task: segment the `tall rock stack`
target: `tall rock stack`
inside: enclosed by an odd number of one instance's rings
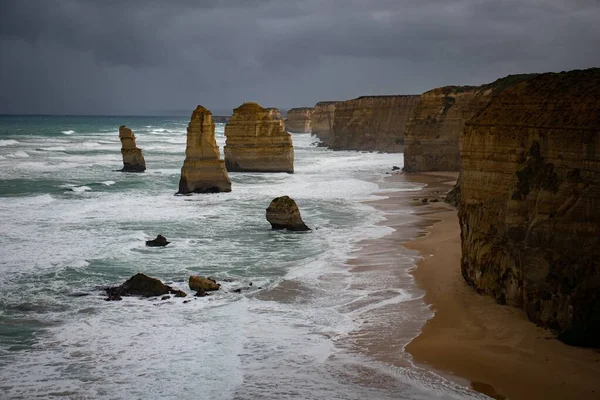
[[[285,122],[286,129],[288,132],[301,133],[312,133],[311,123],[311,119],[314,108],[294,108],[289,110]]]
[[[244,172],[282,172],[293,173],[294,152],[291,135],[285,131],[284,122],[280,119],[274,119],[270,111],[253,102],[248,102],[235,109],[225,128],[226,142],[224,149],[226,166],[229,171]]]
[[[350,150],[379,151],[391,153],[402,152],[405,126],[413,112],[419,102],[420,96],[416,95],[393,95],[389,96],[365,96],[355,99],[336,103],[333,130],[325,144],[330,148],[336,150]]]
[[[559,339],[571,344],[600,347],[600,68],[556,74],[544,74],[516,86],[493,99],[488,106],[466,124],[462,146],[461,197],[459,207],[462,248],[462,273],[467,282],[481,292],[493,296],[498,302],[523,307],[532,321],[559,332]]]
[[[421,95],[421,99],[406,126],[404,137],[404,171],[409,172],[448,171],[460,171],[460,139],[465,123],[488,104],[492,98],[519,83],[535,77],[534,73],[527,75],[512,75],[482,86],[449,86],[433,89]]]
[[[119,171],[126,172],[143,172],[146,168],[145,161],[141,150],[136,145],[136,138],[131,129],[130,129],[123,125],[119,129],[119,136],[122,146],[121,152],[122,154],[124,167]]]
[[[336,101],[323,101],[317,103],[314,107],[311,117],[311,126],[312,134],[316,136],[325,144],[327,144],[333,130],[334,119],[335,115]]]
[[[224,161],[220,159],[220,155],[215,138],[215,128],[210,111],[199,105],[192,114],[187,130],[187,136],[186,157],[182,168],[178,194],[231,192],[231,182],[228,176]]]

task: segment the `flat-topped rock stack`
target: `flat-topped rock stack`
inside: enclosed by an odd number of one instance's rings
[[[433,89],[421,95],[420,101],[406,125],[404,137],[404,171],[409,172],[448,171],[460,171],[460,139],[465,123],[488,104],[492,98],[521,82],[533,78],[535,74],[526,75],[512,75],[481,86],[449,86]]]
[[[248,102],[235,109],[225,128],[226,142],[224,149],[226,167],[228,171],[237,172],[281,172],[294,173],[294,152],[291,135],[285,131],[284,122],[280,119],[275,119],[271,111],[254,102]]]
[[[312,133],[311,120],[312,115],[314,108],[304,107],[302,108],[293,108],[288,111],[286,120],[285,121],[286,130],[289,132],[300,133]]]
[[[311,118],[311,126],[312,134],[316,136],[325,144],[327,143],[333,130],[333,127],[335,115],[335,110],[337,101],[323,101],[318,103],[314,106]]]
[[[136,138],[131,129],[130,129],[123,125],[119,129],[119,136],[122,146],[121,152],[122,154],[124,167],[119,171],[126,172],[141,172],[145,171],[146,167],[145,161],[141,150],[136,145]]]
[[[187,130],[187,136],[186,157],[182,168],[178,194],[231,192],[231,182],[228,176],[224,161],[220,159],[220,153],[216,143],[215,134],[215,128],[210,111],[199,105],[193,112]]]
[[[496,97],[485,108],[466,124],[462,144],[461,194],[459,208],[462,248],[462,276],[480,292],[493,296],[498,302],[522,307],[531,320],[558,333],[560,339],[570,344],[600,347],[600,68],[555,74],[544,74],[515,86]]]

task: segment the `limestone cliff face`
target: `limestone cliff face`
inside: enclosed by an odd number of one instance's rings
[[[523,307],[532,321],[557,331],[561,340],[571,344],[600,347],[600,68],[556,74],[544,74],[518,85],[492,100],[490,104],[466,124],[462,147],[461,196],[459,207],[462,245],[462,273],[467,282],[481,292],[494,296],[498,302]]]
[[[287,117],[285,121],[285,127],[288,132],[301,133],[312,133],[311,123],[311,119],[314,108],[293,108],[288,110]]]
[[[120,126],[119,131],[119,137],[122,144],[121,154],[122,153],[124,167],[120,170],[123,172],[143,172],[146,168],[145,161],[141,150],[136,145],[136,138],[131,129],[130,129],[125,126]]]
[[[421,100],[406,126],[404,141],[404,171],[409,172],[448,171],[460,171],[460,152],[459,139],[463,131],[465,123],[484,107],[488,104],[491,99],[506,90],[523,81],[533,78],[534,74],[528,75],[512,75],[482,86],[450,86],[434,89],[421,95]]]
[[[402,152],[405,126],[419,102],[419,96],[411,95],[398,95],[396,96],[367,96],[336,103],[333,130],[326,143],[329,148],[336,150],[357,150],[392,152]]]
[[[333,130],[333,126],[335,114],[335,110],[337,102],[333,101],[325,101],[321,102],[318,102],[314,107],[311,119],[311,126],[312,134],[317,136],[321,141],[325,143],[328,141]]]
[[[285,131],[284,122],[280,119],[274,119],[270,111],[253,102],[248,102],[235,109],[225,128],[226,144],[224,149],[226,166],[229,171],[262,172],[293,172],[294,151],[290,134]]]
[[[220,159],[220,155],[215,138],[215,127],[209,110],[199,105],[193,112],[187,130],[187,136],[186,157],[182,168],[178,194],[231,192],[231,182],[228,176],[224,161]]]

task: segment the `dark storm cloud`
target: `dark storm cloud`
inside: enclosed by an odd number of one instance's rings
[[[229,110],[243,101],[258,100],[268,106],[288,107],[313,104],[321,99],[343,99],[365,94],[418,93],[439,85],[482,83],[510,73],[584,68],[599,65],[600,7],[595,0],[274,0],[161,1],[157,0],[0,0],[0,112],[149,113],[192,109],[198,102],[219,110]]]

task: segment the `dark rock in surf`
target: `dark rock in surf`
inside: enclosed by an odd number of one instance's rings
[[[286,229],[292,231],[310,231],[311,229],[306,226],[301,217],[299,209],[295,201],[288,196],[281,196],[272,200],[266,211],[266,218],[271,225],[273,230],[279,230]]]
[[[119,286],[106,288],[105,290],[108,295],[108,300],[112,297],[129,296],[149,297],[166,295],[171,293],[175,294],[175,297],[187,297],[184,291],[176,290],[169,286],[164,284],[159,280],[148,276],[144,274],[138,273]]]
[[[163,247],[169,244],[170,243],[164,236],[160,235],[158,235],[154,240],[146,241],[146,246],[153,247]]]

